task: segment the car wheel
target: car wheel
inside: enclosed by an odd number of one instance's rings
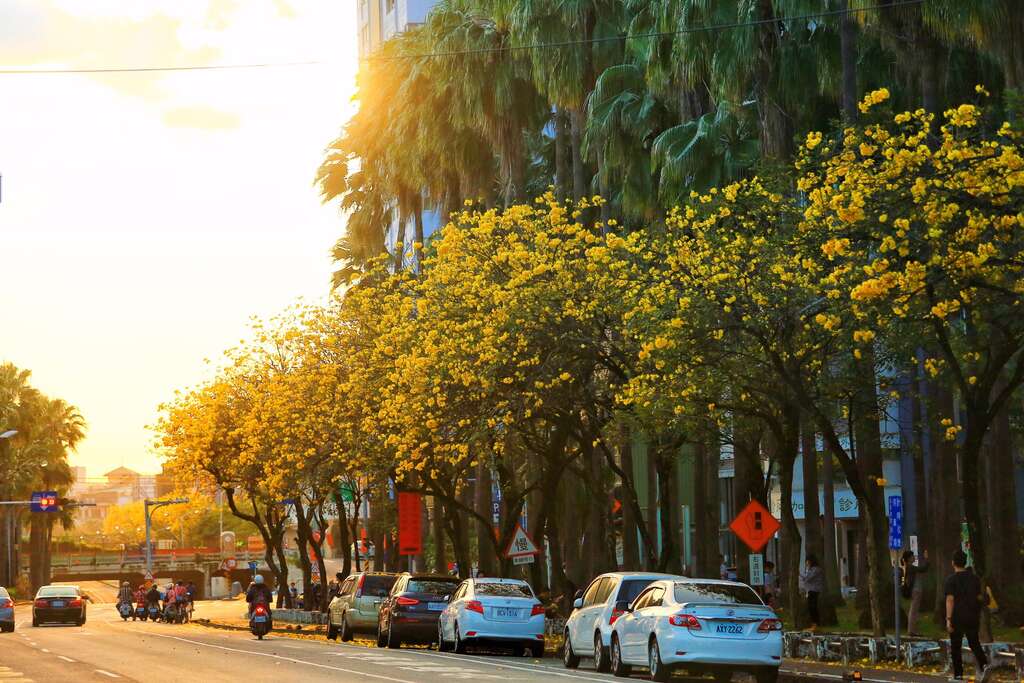
[[[652,680],[662,683],[669,681],[671,676],[671,671],[663,664],[660,654],[660,650],[656,638],[652,637],[649,643],[648,650],[648,664]]]
[[[569,632],[567,628],[564,635],[563,654],[563,663],[565,668],[572,669],[578,668],[580,661],[579,657],[573,651],[569,635]]]
[[[443,627],[439,619],[438,627],[437,644],[438,652],[447,652],[447,646],[444,637]]]
[[[329,640],[336,640],[338,635],[337,629],[334,624],[329,621],[327,627],[326,638]]]
[[[339,628],[339,635],[342,642],[350,642],[353,638],[353,634],[351,629],[347,623],[347,614],[343,613],[341,624]]]
[[[461,635],[457,621],[454,625],[454,640],[453,651],[458,654],[466,654],[466,643],[461,637]]]
[[[525,653],[525,646],[518,643],[516,643],[511,646],[511,652],[513,657],[522,658]]]
[[[757,683],[777,683],[779,676],[779,669],[776,667],[767,667],[769,668],[762,669],[756,672],[756,679]]]
[[[397,649],[401,647],[401,639],[394,633],[393,626],[389,624],[386,640],[386,644],[388,648],[393,649]]]
[[[385,642],[382,627],[378,622],[378,629],[377,640],[376,644],[379,649],[385,647]]]
[[[539,659],[544,657],[544,643],[531,643],[528,647],[531,657]]]
[[[621,649],[617,634],[613,634],[610,649],[610,664],[613,675],[620,677],[628,677],[631,672],[631,667],[622,662]]]
[[[607,649],[603,647],[601,634],[598,630],[594,637],[594,665],[597,672],[605,673],[609,671],[609,659]]]

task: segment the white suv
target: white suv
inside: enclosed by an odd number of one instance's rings
[[[665,579],[680,579],[684,577],[660,573],[636,572],[611,572],[596,577],[585,590],[577,593],[573,611],[566,623],[563,653],[565,668],[577,668],[581,657],[593,657],[596,670],[607,673],[610,665],[609,652],[612,628],[617,618],[624,613],[631,602],[652,582]]]

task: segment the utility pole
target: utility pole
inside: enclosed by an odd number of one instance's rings
[[[146,498],[144,502],[145,534],[146,552],[146,576],[147,580],[153,579],[152,568],[152,555],[151,538],[152,512],[160,507],[175,504],[181,504],[190,502],[188,498],[179,498],[163,500],[153,500]]]

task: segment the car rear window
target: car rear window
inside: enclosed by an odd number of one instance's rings
[[[534,597],[532,591],[528,585],[524,584],[498,583],[477,583],[475,586],[475,594],[480,595],[511,597],[526,597],[530,598]]]
[[[674,589],[675,600],[680,603],[695,602],[718,602],[730,604],[760,605],[764,604],[749,586],[735,584],[691,583],[676,583]]]
[[[78,597],[78,592],[76,588],[64,586],[47,586],[39,589],[36,597]]]
[[[364,594],[368,592],[373,594],[381,590],[388,591],[391,589],[397,579],[397,576],[379,575],[366,575],[363,584],[363,590]]]
[[[1,587],[0,588],[0,597],[4,598],[8,598],[10,597],[8,592],[5,588]]]
[[[623,601],[630,603],[648,586],[656,579],[626,579],[622,581],[616,598],[616,602]]]
[[[440,580],[418,579],[414,579],[409,581],[405,591],[409,592],[435,594],[450,594],[458,584],[459,580],[448,581]]]

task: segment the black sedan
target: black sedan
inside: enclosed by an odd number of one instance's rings
[[[48,585],[40,588],[35,597],[32,610],[32,626],[36,627],[44,623],[68,623],[80,626],[84,625],[86,621],[86,599],[77,586],[65,585]]]
[[[399,576],[390,593],[381,605],[379,612],[377,646],[381,647],[398,648],[404,643],[418,643],[429,644],[437,640],[439,614],[447,605],[447,600],[461,581],[458,577],[439,575],[403,573]]]

